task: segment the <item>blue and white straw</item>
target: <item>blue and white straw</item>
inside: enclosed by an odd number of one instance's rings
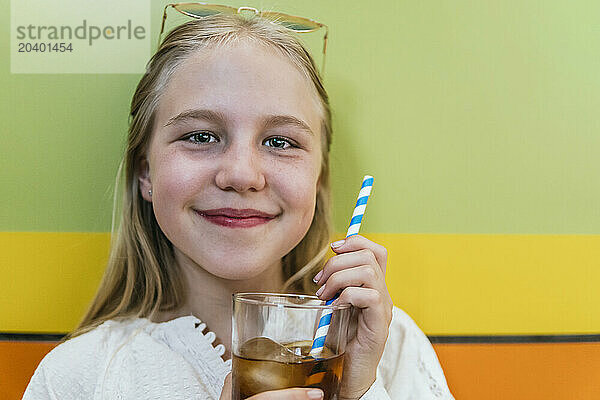
[[[363,216],[366,208],[367,202],[372,190],[374,178],[368,175],[364,177],[355,207],[353,213],[347,233],[346,237],[358,234]]]
[[[365,213],[367,202],[372,190],[374,178],[372,176],[366,175],[363,179],[361,187],[346,236],[346,238],[358,234],[364,213]],[[314,358],[318,358],[323,349],[326,337],[331,321],[333,309],[328,308],[323,310],[315,335],[310,353]],[[326,301],[325,305],[331,305],[338,297],[337,293],[332,299]]]

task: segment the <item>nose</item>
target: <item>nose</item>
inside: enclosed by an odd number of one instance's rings
[[[258,191],[263,189],[265,185],[265,177],[263,173],[260,157],[255,149],[250,146],[237,143],[239,144],[230,144],[221,158],[220,165],[215,180],[218,187],[223,190],[233,190],[237,192],[254,191]]]

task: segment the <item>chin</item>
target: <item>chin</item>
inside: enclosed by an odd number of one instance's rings
[[[245,265],[243,262],[237,263],[229,261],[227,265],[219,264],[213,268],[203,267],[206,271],[213,275],[223,279],[238,281],[252,279],[258,277],[266,271],[265,263],[260,263],[249,265]],[[255,267],[259,265],[262,267]]]

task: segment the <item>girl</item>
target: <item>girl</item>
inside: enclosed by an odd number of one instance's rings
[[[340,399],[451,399],[441,368],[429,341],[408,316],[393,305],[384,281],[387,254],[383,247],[358,235],[330,245],[336,254],[323,265],[321,261],[331,233],[329,169],[329,149],[331,141],[331,115],[327,94],[312,59],[301,43],[289,30],[264,18],[221,14],[185,23],[170,32],[148,64],[132,100],[128,142],[124,162],[126,180],[121,221],[100,288],[80,326],[46,356],[36,370],[25,393],[24,399],[230,399],[231,293],[247,291],[316,293],[323,300],[341,292],[338,302],[352,304],[356,309],[356,333],[347,346]],[[321,399],[323,394],[319,389],[296,388],[262,393],[251,399]]]

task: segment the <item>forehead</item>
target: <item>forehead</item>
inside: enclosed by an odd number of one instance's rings
[[[211,109],[226,115],[230,124],[245,124],[264,115],[291,115],[305,122],[318,135],[323,116],[321,103],[317,92],[313,84],[305,74],[285,56],[265,45],[246,41],[215,47],[205,48],[195,53],[180,64],[176,69],[160,99],[156,121],[164,124],[166,120],[185,110],[198,109]]]

